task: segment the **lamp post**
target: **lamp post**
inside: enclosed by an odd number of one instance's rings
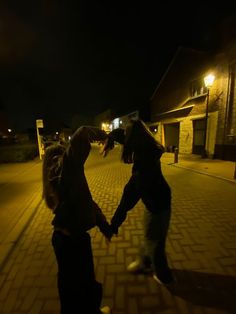
[[[205,116],[204,136],[204,142],[203,147],[202,158],[207,158],[208,156],[207,150],[206,148],[207,130],[208,121],[209,103],[209,97],[210,89],[213,85],[215,77],[213,74],[210,74],[205,77],[204,78],[204,82],[207,89],[206,105]]]

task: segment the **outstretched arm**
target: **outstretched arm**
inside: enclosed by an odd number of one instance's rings
[[[105,216],[99,206],[94,202],[94,206],[96,213],[96,223],[100,230],[106,238],[110,240],[113,234],[112,230],[108,222],[107,221]]]
[[[79,165],[83,165],[85,162],[89,154],[91,147],[91,143],[94,141],[104,141],[108,137],[107,136],[106,132],[98,128],[91,126],[82,126],[76,130],[71,139],[69,148],[69,152],[71,151],[72,155],[76,160],[76,164]]]
[[[121,128],[116,128],[118,129],[115,129],[108,134],[108,138],[119,143],[122,144],[124,144],[125,136],[125,130]]]
[[[118,129],[115,129],[109,133],[104,145],[102,149],[101,153],[105,158],[109,151],[110,150],[114,148],[114,142],[117,142],[121,144],[124,144],[125,136],[124,131],[125,133],[124,129],[120,128],[116,128]]]
[[[84,130],[86,130],[88,136],[88,140],[90,141],[91,144],[93,141],[105,141],[108,136],[108,135],[105,131],[98,128],[99,127],[87,126],[83,126]]]
[[[124,188],[123,194],[120,202],[119,205],[116,210],[111,221],[111,227],[114,234],[118,234],[118,229],[125,220],[127,216],[127,212],[133,208],[141,198],[140,192],[137,186],[137,182],[136,181],[137,179],[135,175],[132,175],[129,181]]]

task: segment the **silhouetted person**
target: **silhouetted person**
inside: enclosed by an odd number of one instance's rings
[[[48,207],[53,210],[55,215],[52,224],[54,228],[52,236],[52,243],[56,257],[58,266],[58,288],[61,306],[61,314],[68,314],[79,313],[83,314],[112,313],[109,307],[100,308],[102,297],[102,285],[96,281],[95,277],[90,235],[86,232],[97,225],[105,236],[110,239],[112,233],[104,215],[98,206],[93,200],[87,182],[84,171],[84,164],[89,154],[91,147],[91,142],[96,140],[103,141],[107,136],[105,132],[93,127],[81,127],[73,135],[70,142],[66,147],[60,144],[49,146],[46,150],[43,165],[43,196]]]
[[[128,271],[133,272],[145,272],[151,269],[153,272],[153,278],[157,281],[166,284],[173,282],[173,276],[168,264],[165,249],[166,240],[171,216],[171,191],[169,186],[162,173],[160,159],[164,150],[163,146],[159,143],[156,140],[146,126],[142,120],[133,120],[126,129],[119,128],[110,132],[102,151],[105,157],[109,150],[113,148],[115,141],[123,145],[123,149],[121,157],[124,163],[133,163],[132,174],[128,182],[124,188],[123,194],[118,207],[115,212],[111,221],[111,227],[114,234],[118,234],[118,229],[125,220],[128,211],[132,209],[137,203],[141,199],[145,205],[144,218],[144,246],[139,258],[128,266]]]

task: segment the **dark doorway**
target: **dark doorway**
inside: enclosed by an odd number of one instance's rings
[[[204,143],[205,125],[205,119],[200,119],[198,120],[193,120],[193,144],[192,153],[195,154],[201,155],[203,151],[204,147]]]
[[[165,124],[164,127],[165,145],[166,151],[170,152],[174,152],[174,149],[179,147],[179,123],[173,123],[169,124]]]

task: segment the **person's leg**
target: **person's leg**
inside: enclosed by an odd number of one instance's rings
[[[171,209],[164,209],[156,212],[155,214],[145,209],[144,226],[144,236],[145,240],[144,241],[146,250],[146,254],[150,257],[154,274],[159,278],[161,282],[166,283],[170,283],[173,279],[173,277],[168,264],[165,248],[167,235],[169,227],[171,213]]]
[[[88,234],[84,233],[77,239],[73,239],[72,237],[66,236],[57,231],[53,233],[52,242],[58,265],[58,289],[61,306],[61,314],[78,313],[85,314],[89,313],[100,314],[100,306],[102,298],[102,285],[95,280],[93,260],[90,238]]]
[[[150,256],[144,256],[141,251],[141,254],[132,262],[128,265],[127,270],[131,273],[146,273],[146,274],[151,272],[152,270],[151,265],[151,261],[149,257]]]
[[[145,237],[143,242],[142,240],[142,242],[139,249],[139,254],[137,258],[132,262],[129,264],[127,270],[132,273],[148,273],[152,272],[152,263],[146,243],[145,239]],[[145,211],[144,213],[143,220],[145,226],[145,220],[146,222],[145,215]],[[144,231],[145,229],[145,227],[144,226]]]

